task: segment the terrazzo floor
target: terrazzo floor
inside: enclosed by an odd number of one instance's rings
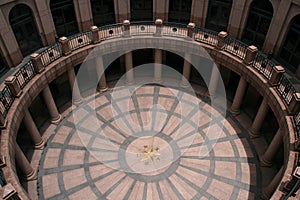
[[[145,85],[133,91],[126,87],[121,87],[95,96],[88,99],[71,113],[65,117],[50,137],[41,157],[39,166],[38,179],[38,199],[133,199],[137,200],[152,199],[169,199],[173,200],[180,199],[257,199],[261,191],[261,175],[259,163],[256,153],[245,128],[228,112],[224,119],[221,114],[211,106],[208,98],[198,94],[198,98],[184,91],[173,88],[168,88],[155,85]]]

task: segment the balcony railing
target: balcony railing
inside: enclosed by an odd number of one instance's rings
[[[275,64],[267,56],[260,52],[258,52],[254,58],[252,65],[255,69],[267,79],[270,79]],[[193,28],[193,34],[192,39],[195,41],[216,47],[219,41],[218,34],[217,32],[198,27]],[[237,57],[242,60],[244,60],[246,56],[248,46],[245,44],[231,37],[226,37],[223,50]],[[188,38],[188,29],[186,25],[177,23],[169,23],[163,23],[160,28],[161,30],[160,34],[163,36],[168,36],[184,38]],[[63,52],[61,44],[59,42],[54,45],[50,46],[42,51],[40,54],[43,67],[46,67],[53,62],[63,56]],[[123,37],[125,29],[123,24],[114,24],[112,25],[107,25],[99,27],[98,34],[101,41],[118,37]],[[140,35],[155,35],[158,26],[153,22],[133,22],[130,26],[129,35],[139,36]],[[93,41],[93,36],[91,31],[86,31],[88,32],[81,33],[68,37],[70,51],[73,51],[79,49],[92,43]],[[36,74],[31,61],[26,63],[14,74],[21,89],[23,89],[26,85]],[[294,87],[284,75],[280,81],[276,89],[288,106],[293,95],[296,91]],[[6,100],[2,98],[2,105],[4,105],[5,109],[0,111],[0,114],[5,115],[8,111],[9,107]]]
[[[216,46],[218,41],[218,33],[214,31],[213,31],[198,27],[195,27],[194,34],[194,40],[203,43],[208,44],[214,46]]]
[[[30,80],[35,76],[35,72],[31,61],[29,61],[20,68],[14,75],[16,78],[20,88],[23,89]]]
[[[248,45],[240,41],[230,37],[227,37],[226,40],[224,50],[238,57],[243,60],[244,58],[245,60],[246,52]]]

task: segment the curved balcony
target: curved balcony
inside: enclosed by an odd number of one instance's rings
[[[29,199],[26,193],[20,185],[16,171],[15,162],[15,142],[20,123],[24,115],[23,108],[29,106],[33,100],[47,84],[63,73],[67,70],[67,64],[80,64],[94,47],[98,45],[110,52],[122,49],[122,45],[126,43],[135,44],[134,38],[143,37],[143,40],[153,48],[159,48],[160,43],[174,41],[174,50],[176,50],[176,44],[181,45],[187,43],[193,45],[195,50],[199,44],[203,46],[215,61],[227,67],[238,74],[243,75],[248,82],[255,87],[260,94],[266,98],[278,121],[282,125],[284,134],[284,174],[281,179],[281,183],[273,195],[273,197],[279,198],[283,197],[287,198],[295,193],[298,187],[299,181],[299,175],[300,161],[298,157],[300,146],[298,142],[300,135],[300,120],[299,105],[300,97],[293,85],[287,77],[282,66],[279,66],[262,53],[258,51],[255,46],[249,46],[229,36],[224,32],[219,33],[199,27],[195,27],[193,23],[187,25],[172,23],[162,23],[161,19],[154,22],[143,22],[131,23],[125,19],[124,24],[117,24],[98,27],[92,26],[90,31],[67,37],[60,38],[58,43],[43,49],[40,53],[34,53],[30,56],[30,60],[24,64],[11,76],[9,76],[1,86],[0,99],[0,124],[2,129],[1,142],[1,150],[3,170],[7,185],[7,190],[11,192],[4,198],[8,198],[14,195],[18,196],[22,199]],[[155,40],[160,42],[152,42]]]

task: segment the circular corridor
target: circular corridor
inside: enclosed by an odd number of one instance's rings
[[[234,118],[228,113],[225,118],[211,106],[208,98],[200,95],[196,97],[189,93],[175,88],[169,88],[156,85],[146,85],[133,90],[127,87],[119,87],[111,91],[91,97],[65,117],[49,139],[40,161],[38,176],[39,194],[39,199],[142,199],[173,199],[256,199],[260,193],[261,185],[260,169],[255,150],[248,136],[245,128]]]

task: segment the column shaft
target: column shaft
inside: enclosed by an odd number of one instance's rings
[[[56,124],[58,124],[60,122],[61,118],[61,116],[58,111],[52,95],[50,90],[49,86],[46,86],[42,92],[43,97],[45,101],[47,107],[51,118],[51,123]]]
[[[261,104],[254,120],[251,127],[250,128],[249,133],[251,137],[251,138],[255,138],[260,137],[260,136],[259,132],[266,116],[269,108],[267,102],[268,101],[264,98]]]
[[[154,82],[157,83],[161,83],[162,81],[161,76],[162,78],[162,50],[160,49],[155,49],[154,67]]]
[[[68,69],[68,76],[70,85],[72,92],[72,102],[76,105],[78,105],[82,103],[82,98],[78,84],[74,69],[73,67],[72,67]]]
[[[32,118],[31,115],[27,109],[26,108],[25,113],[23,120],[25,126],[33,142],[36,149],[43,149],[45,145],[45,140],[44,142]]]
[[[185,54],[184,64],[183,69],[182,76],[183,74],[182,80],[182,84],[180,85],[184,86],[188,86],[189,85],[190,73],[191,69],[191,65],[189,61],[190,61],[191,57],[191,55],[189,54]]]
[[[270,144],[267,149],[263,156],[260,159],[262,167],[263,166],[271,166],[272,164],[272,162],[280,148],[283,143],[283,136],[280,129],[276,132],[276,133]]]
[[[100,92],[104,92],[108,89],[107,86],[105,74],[105,70],[103,64],[103,60],[102,56],[96,56],[95,59],[96,69],[99,80],[98,85],[98,91]]]
[[[132,53],[133,52],[129,52],[125,54],[125,59],[126,75],[126,80],[128,84],[132,84],[134,81],[134,74],[132,69],[133,69]]]
[[[28,181],[37,179],[37,175],[36,170],[34,170],[27,159],[17,143],[15,145],[15,151],[16,161],[18,165],[22,171],[22,172],[24,176]]]
[[[238,87],[235,94],[232,105],[230,110],[232,114],[237,115],[240,113],[240,107],[243,100],[243,98],[245,94],[247,86],[247,82],[241,75],[239,82]]]
[[[278,186],[281,180],[283,173],[283,168],[282,166],[270,183],[264,188],[263,187],[262,195],[262,199],[267,200],[269,200],[274,192]]]
[[[212,98],[216,97],[216,92],[218,84],[219,78],[220,80],[220,75],[218,67],[216,64],[214,64],[211,75],[211,78],[209,84],[209,88],[208,86],[209,91],[208,91],[211,97]]]

